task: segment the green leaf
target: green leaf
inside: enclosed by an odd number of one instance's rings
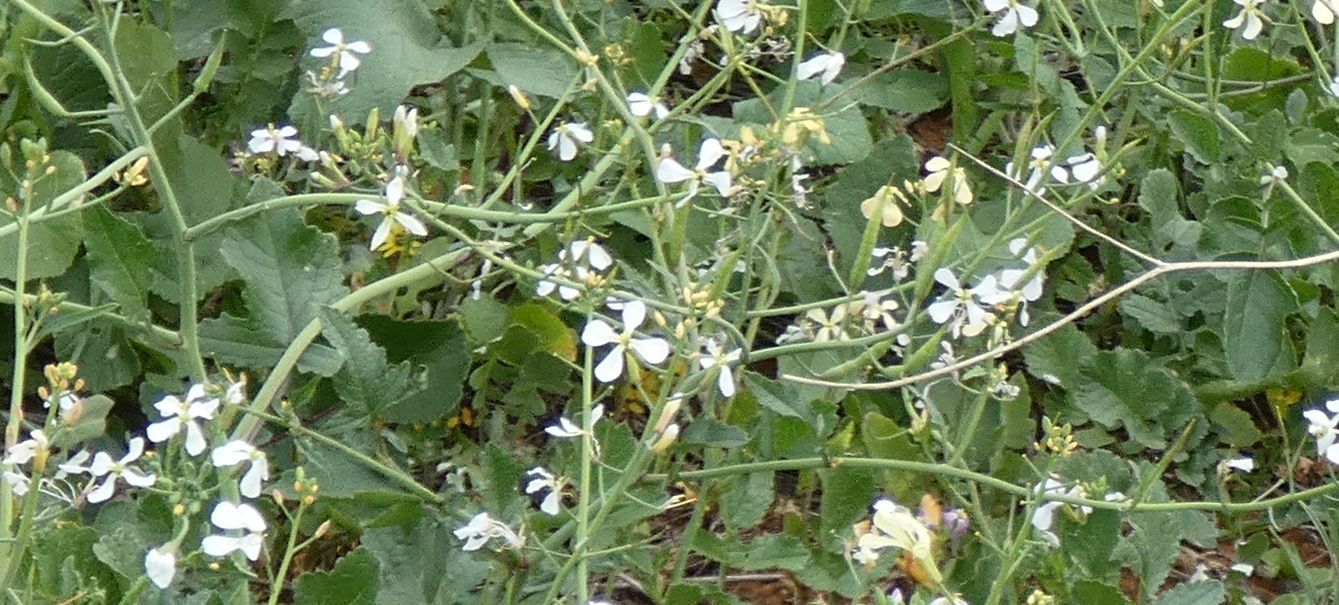
[[[1186,151],[1201,163],[1210,164],[1216,162],[1220,157],[1221,152],[1218,129],[1211,119],[1185,110],[1177,110],[1168,114],[1168,123],[1176,141],[1181,142],[1185,147]]]
[[[1123,425],[1134,442],[1153,449],[1166,449],[1169,438],[1184,429],[1187,422],[1200,414],[1201,405],[1186,385],[1153,361],[1142,351],[1119,348],[1112,351],[1099,351],[1081,365],[1078,387],[1073,394],[1073,404],[1095,421],[1109,428]]]
[[[88,255],[92,282],[120,305],[122,314],[131,317],[141,317],[147,315],[146,302],[148,291],[149,269],[155,249],[137,226],[124,220],[110,212],[104,205],[96,205],[83,212],[85,244]]]
[[[78,213],[73,213],[30,225],[26,250],[26,276],[28,280],[55,277],[65,272],[73,262],[82,238],[82,222]],[[48,166],[55,171],[33,181],[29,211],[47,208],[53,200],[81,183],[85,178],[84,164],[77,156],[65,151],[51,151]],[[17,230],[0,236],[0,279],[13,281],[16,277],[19,255]],[[0,191],[11,192],[18,191],[18,184],[10,178],[8,170],[0,170]],[[16,222],[14,216],[7,211],[0,211],[0,228],[9,227]],[[81,199],[72,201],[71,204],[83,203]],[[21,163],[25,158],[14,158]]]
[[[372,341],[367,332],[356,325],[344,314],[326,307],[320,313],[323,335],[344,357],[345,361],[333,380],[336,390],[344,401],[360,405],[366,413],[375,414],[380,410],[404,398],[410,388],[409,363],[389,364],[384,350]]]
[[[330,571],[319,570],[306,573],[298,578],[296,584],[296,598],[294,602],[298,605],[350,605],[374,602],[379,586],[380,563],[366,547],[360,547],[340,558]]]
[[[1150,221],[1149,239],[1157,250],[1164,250],[1171,246],[1180,248],[1193,249],[1201,234],[1201,224],[1185,219],[1180,211],[1178,185],[1176,178],[1167,169],[1157,169],[1148,173],[1140,182],[1139,205],[1149,213]]]
[[[1224,345],[1229,369],[1236,380],[1253,381],[1266,377],[1275,366],[1283,352],[1284,320],[1297,306],[1296,295],[1276,271],[1250,270],[1233,274],[1228,284],[1227,303],[1223,325]]]
[[[121,326],[110,322],[93,321],[76,330],[68,330],[61,333],[55,338],[56,350],[61,359],[73,361],[80,367],[80,377],[85,380],[87,388],[92,391],[108,391],[131,383],[140,373],[141,365],[137,351]]]
[[[1320,130],[1308,128],[1298,130],[1289,136],[1284,146],[1284,152],[1288,159],[1298,166],[1304,168],[1310,163],[1317,162],[1328,165],[1333,163],[1335,150],[1339,145],[1339,138],[1334,135]]]
[[[1097,348],[1074,324],[1067,324],[1024,350],[1024,356],[1030,373],[1037,378],[1050,382],[1056,382],[1066,388],[1075,388],[1082,380],[1080,369],[1085,362],[1098,352]]]
[[[1136,320],[1141,327],[1156,334],[1165,335],[1179,335],[1184,332],[1178,315],[1172,306],[1140,294],[1128,294],[1120,302],[1120,309],[1126,315]]]
[[[1226,591],[1222,583],[1216,580],[1205,580],[1177,585],[1163,594],[1150,605],[1219,605],[1223,603],[1226,597]]]
[[[52,435],[52,446],[68,450],[81,443],[103,436],[106,432],[106,417],[113,407],[115,402],[105,396],[100,394],[83,398],[77,406],[77,413],[69,416],[74,419],[64,425]]]
[[[749,393],[753,395],[762,406],[780,415],[808,420],[813,420],[813,414],[806,404],[799,401],[794,390],[778,382],[766,378],[761,375],[751,371],[744,371],[744,382]]]
[[[1073,590],[1073,598],[1075,603],[1082,603],[1086,605],[1125,605],[1129,602],[1120,590],[1115,586],[1095,580],[1085,579],[1076,583]]]
[[[307,437],[295,435],[294,439],[300,456],[299,460],[307,475],[318,482],[322,496],[335,498],[346,497],[368,492],[417,501],[417,496],[407,495],[402,487],[368,465],[344,452]],[[345,431],[340,436],[340,442],[358,452],[371,453],[379,451],[380,447],[376,435],[366,430],[358,431]],[[282,478],[275,481],[274,485],[291,485],[294,479],[290,471]]]
[[[247,319],[226,314],[202,321],[199,330],[202,354],[223,363],[249,368],[264,369],[272,368],[282,356],[286,345],[270,335],[270,333]],[[340,370],[343,360],[339,352],[323,344],[313,344],[308,346],[298,360],[299,371],[330,377]]]
[[[329,27],[340,27],[347,41],[368,41],[373,51],[361,57],[362,64],[352,77],[349,94],[325,102],[324,113],[320,112],[310,93],[299,89],[289,110],[290,116],[305,124],[325,124],[325,114],[336,114],[359,120],[375,107],[379,108],[382,116],[387,116],[416,86],[438,82],[457,72],[473,61],[483,47],[479,43],[459,48],[448,46],[437,25],[437,19],[421,0],[326,0],[319,2],[296,2],[289,5],[280,18],[291,18],[310,41],[302,48],[327,46],[319,37]],[[303,67],[316,70],[329,61],[303,56]]]
[[[728,529],[738,531],[749,529],[760,523],[771,507],[776,496],[773,486],[774,472],[766,471],[737,476],[731,479],[721,501],[721,513]]]
[[[835,469],[820,471],[819,475],[822,485],[820,528],[822,535],[827,535],[847,529],[859,519],[867,514],[873,501],[876,488],[873,474],[867,469],[858,469],[839,467]]]
[[[1105,510],[1095,510],[1079,523],[1062,523],[1061,544],[1064,552],[1078,562],[1088,574],[1100,577],[1108,577],[1111,567],[1110,563],[1114,550],[1120,539],[1120,531],[1123,523],[1120,514],[1115,511]]]
[[[726,448],[739,447],[747,444],[750,440],[749,434],[737,427],[730,425],[711,417],[704,416],[695,419],[683,432],[679,440],[685,444]]]
[[[576,62],[559,50],[545,45],[510,43],[495,43],[488,46],[487,55],[501,81],[502,86],[514,85],[526,93],[555,99],[563,97],[576,80],[578,69]]]
[[[1250,414],[1230,402],[1221,402],[1213,408],[1210,414],[1210,419],[1220,430],[1224,442],[1236,448],[1244,448],[1255,444],[1264,436],[1256,425]]]
[[[944,105],[949,96],[948,81],[943,75],[916,69],[901,69],[882,74],[864,83],[851,94],[850,98],[866,105],[912,114],[920,114],[934,110]]]
[[[421,381],[423,386],[412,390],[378,412],[381,418],[394,422],[429,422],[450,417],[456,413],[470,365],[469,345],[464,332],[457,321],[399,321],[380,315],[365,315],[356,320],[385,351],[389,362],[398,364],[407,363],[413,367],[411,381]]]
[[[865,117],[858,107],[848,107],[836,113],[820,114],[831,140],[830,144],[822,144],[815,135],[810,137],[808,146],[814,153],[813,165],[851,164],[867,157],[873,149],[873,141]],[[772,109],[780,104],[784,90],[780,87],[770,95],[765,103],[763,99],[753,98],[734,103],[733,116],[737,122],[768,125],[777,121],[778,117],[772,115]],[[814,107],[823,100],[823,92],[818,82],[802,81],[795,87],[794,107]]]

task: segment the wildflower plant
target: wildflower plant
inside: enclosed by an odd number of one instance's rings
[[[8,0],[0,10],[0,348],[0,391],[8,396],[0,468],[0,583],[9,599],[35,603],[719,603],[744,601],[755,586],[814,602],[954,604],[1327,602],[1339,597],[1333,542],[1339,454],[1339,318],[1334,267],[1339,257],[1339,57],[1332,0],[1073,0],[577,2],[345,0],[213,4]]]

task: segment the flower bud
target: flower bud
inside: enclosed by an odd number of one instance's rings
[[[677,424],[670,424],[663,432],[657,441],[650,447],[650,451],[654,454],[659,454],[663,452],[673,444],[679,435],[680,429],[679,425]]]
[[[508,85],[507,90],[508,93],[519,108],[528,112],[531,108],[531,104],[521,89],[514,85]]]

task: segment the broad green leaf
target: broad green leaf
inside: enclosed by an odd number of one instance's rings
[[[389,364],[384,350],[372,341],[368,333],[343,314],[329,308],[321,309],[322,334],[344,358],[344,362],[333,380],[336,390],[344,402],[360,405],[366,413],[375,414],[381,409],[404,398],[411,388],[409,363]]]
[[[749,393],[753,395],[762,406],[780,415],[809,420],[813,420],[813,414],[804,402],[799,401],[794,390],[783,384],[766,378],[759,374],[749,371],[744,371],[744,382]]]
[[[940,74],[916,69],[901,69],[882,74],[865,83],[850,94],[849,98],[867,105],[912,114],[918,114],[928,112],[943,106],[949,96],[948,83],[946,77]]]
[[[1121,299],[1119,307],[1124,314],[1137,321],[1140,327],[1159,335],[1179,335],[1183,333],[1183,329],[1175,308],[1168,304],[1161,302],[1140,294],[1128,294]]]
[[[1060,385],[1069,389],[1077,387],[1082,379],[1081,368],[1083,363],[1097,353],[1098,349],[1088,338],[1072,324],[1066,324],[1062,328],[1043,338],[1024,350],[1024,355],[1030,373],[1037,378]]]
[[[547,304],[535,302],[521,305],[511,309],[511,320],[513,325],[524,327],[538,337],[541,349],[562,359],[574,362],[577,358],[578,343],[575,332],[562,321]]]
[[[867,469],[838,468],[819,472],[819,477],[822,483],[821,510],[820,522],[822,535],[828,535],[846,530],[859,519],[867,514],[873,502],[876,489],[874,474]]]
[[[339,559],[330,571],[318,570],[307,573],[297,578],[295,600],[296,605],[353,605],[374,602],[379,586],[380,563],[367,548],[360,547]]]
[[[1073,559],[1090,575],[1102,578],[1109,578],[1111,569],[1110,560],[1119,541],[1122,524],[1121,516],[1117,511],[1103,510],[1095,510],[1079,523],[1061,523],[1061,547],[1066,554]]]
[[[73,262],[82,238],[82,222],[78,213],[73,213],[30,225],[25,253],[26,265],[26,276],[28,280],[55,277],[65,272]],[[30,212],[47,208],[53,200],[81,183],[85,178],[85,169],[82,160],[67,151],[50,151],[48,166],[55,171],[34,180],[29,205]],[[19,257],[17,230],[0,236],[0,279],[15,280]],[[8,170],[0,170],[0,190],[7,193],[18,191],[18,184],[11,178]],[[11,228],[16,222],[13,215],[7,211],[0,211],[0,228]],[[13,159],[21,165],[25,158],[20,156]],[[80,204],[83,200],[73,200],[71,204]]]
[[[750,442],[750,436],[744,430],[710,417],[698,417],[681,433],[680,442],[684,444],[726,448],[740,447]]]
[[[202,321],[199,330],[202,354],[226,364],[249,368],[266,369],[273,367],[282,356],[287,344],[273,337],[267,331],[244,318],[224,314],[219,317]],[[298,360],[298,370],[329,377],[338,372],[344,360],[339,352],[323,344],[314,343],[308,346]]]
[[[570,87],[576,80],[578,69],[576,62],[559,50],[546,45],[511,43],[493,43],[488,46],[487,55],[501,81],[502,86],[513,85],[529,94],[557,99],[565,95]]]
[[[721,514],[728,528],[734,532],[754,528],[764,517],[771,507],[776,496],[773,485],[774,472],[766,471],[736,476],[730,480],[720,504]]]
[[[1335,149],[1339,147],[1339,138],[1330,133],[1315,129],[1305,128],[1292,133],[1288,138],[1284,146],[1284,150],[1286,157],[1299,167],[1305,167],[1309,164],[1315,162],[1329,165],[1334,162]]]
[[[1216,162],[1220,157],[1221,152],[1218,128],[1211,119],[1185,110],[1177,110],[1167,114],[1168,124],[1176,140],[1185,146],[1185,150],[1201,163],[1210,164]]]
[[[241,274],[246,284],[244,296],[252,324],[267,333],[271,342],[288,343],[312,320],[316,318],[320,309],[335,302],[348,293],[342,278],[340,258],[335,238],[304,224],[300,212],[294,209],[267,212],[247,219],[228,231],[220,250],[224,260]]]
[[[1104,583],[1096,580],[1086,579],[1076,583],[1073,590],[1074,603],[1083,603],[1087,605],[1126,605],[1130,602],[1116,586]]]
[[[78,444],[103,436],[106,432],[106,418],[115,403],[106,396],[100,394],[83,398],[68,416],[69,421],[51,435],[52,445],[70,451]]]
[[[130,317],[141,317],[147,314],[146,303],[149,279],[149,267],[155,250],[138,227],[114,215],[104,205],[97,205],[83,212],[85,240],[92,282],[120,305],[122,315]]]
[[[437,26],[437,19],[420,0],[324,0],[320,2],[293,2],[281,13],[281,17],[291,18],[307,37],[306,49],[326,46],[320,35],[330,27],[341,27],[346,41],[366,41],[372,46],[371,52],[361,57],[363,63],[351,76],[349,94],[322,103],[324,114],[319,111],[310,94],[301,88],[295,96],[288,114],[303,124],[319,125],[326,123],[326,114],[337,114],[351,120],[361,120],[373,108],[379,108],[382,116],[388,116],[415,86],[436,83],[460,70],[474,60],[482,47],[478,44],[457,48],[449,46]],[[327,64],[325,60],[305,56],[301,59],[303,68],[315,70]]]
[[[34,543],[30,551],[35,561],[34,567],[36,586],[54,594],[72,594],[75,590],[74,586],[62,587],[62,570],[67,565],[81,578],[89,580],[95,584],[109,590],[115,589],[117,585],[115,572],[95,556],[93,549],[99,538],[99,532],[92,527],[70,523],[53,523],[38,527],[34,537]]]
[[[1219,429],[1222,434],[1221,438],[1226,443],[1236,448],[1246,448],[1256,443],[1264,436],[1256,425],[1250,414],[1230,402],[1221,402],[1213,408],[1210,414],[1210,419]]]
[[[400,484],[394,482],[385,475],[342,451],[307,437],[293,435],[306,476],[319,483],[321,496],[334,498],[347,497],[367,492],[413,500],[417,500],[416,496],[409,495]],[[355,431],[344,431],[339,436],[340,442],[356,451],[373,455],[380,449],[375,435],[367,430]],[[294,475],[289,472],[274,481],[275,486],[292,486]]]
[[[1165,449],[1171,439],[1184,429],[1187,422],[1201,414],[1201,405],[1186,385],[1154,362],[1142,351],[1118,348],[1112,351],[1098,351],[1080,366],[1080,376],[1077,388],[1072,391],[1074,405],[1091,419],[1108,428],[1123,426],[1133,441],[1147,448]]]
[[[411,367],[410,383],[422,381],[422,389],[412,389],[399,399],[379,411],[378,416],[392,422],[427,422],[447,418],[456,412],[470,364],[469,346],[464,331],[456,321],[398,321],[381,315],[366,315],[358,319],[358,324],[366,329],[376,343],[385,349],[387,359],[394,364],[408,363]]]
[[[74,362],[80,367],[80,377],[86,381],[86,388],[92,391],[108,391],[131,383],[139,374],[141,367],[139,356],[123,328],[116,324],[104,321],[93,321],[82,325],[79,330],[67,330],[57,335],[55,340],[56,350],[61,359]]]
[[[458,311],[464,327],[469,336],[472,343],[478,345],[489,343],[501,337],[504,329],[509,323],[509,312],[506,306],[490,298],[468,299],[460,304]]]
[[[1297,306],[1296,295],[1276,271],[1250,270],[1233,274],[1228,284],[1227,305],[1223,322],[1223,333],[1228,365],[1234,378],[1243,381],[1257,380],[1269,374],[1283,352],[1284,320]]]
[[[1165,169],[1157,169],[1148,173],[1140,182],[1139,205],[1149,213],[1150,221],[1149,239],[1158,252],[1171,247],[1193,249],[1200,236],[1201,226],[1197,223],[1184,218],[1180,209],[1180,197],[1178,184],[1175,177]]]
[[[362,536],[362,544],[378,559],[380,571],[379,589],[375,605],[448,605],[479,602],[480,595],[473,593],[492,568],[490,559],[461,551],[459,542],[451,533],[460,523],[435,519],[421,514],[418,519],[392,525],[367,527]]]

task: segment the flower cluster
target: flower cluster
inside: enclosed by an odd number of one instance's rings
[[[613,266],[613,258],[605,248],[591,239],[572,241],[558,253],[558,262],[539,266],[540,272],[548,278],[555,278],[583,285],[588,288],[604,284],[604,278],[601,272]],[[536,288],[536,294],[540,296],[548,296],[556,291],[562,300],[569,301],[576,299],[582,294],[582,290],[571,285],[559,283],[551,279],[541,279]]]
[[[348,93],[349,88],[343,79],[350,73],[358,69],[362,62],[360,55],[369,54],[372,49],[369,43],[362,41],[346,41],[343,31],[337,28],[331,28],[322,33],[322,39],[328,46],[314,48],[309,52],[310,56],[323,59],[329,59],[329,63],[318,72],[307,71],[306,75],[310,85],[308,91],[317,96],[326,98],[342,96]]]
[[[1022,262],[1024,266],[1007,268],[981,278],[975,286],[965,287],[949,268],[939,268],[934,275],[935,280],[948,289],[947,293],[938,300],[927,307],[927,313],[935,323],[948,325],[954,338],[975,336],[996,321],[996,308],[1015,309],[1020,325],[1027,325],[1029,319],[1026,308],[1027,303],[1035,301],[1042,295],[1044,279],[1038,250],[1021,237],[1009,242],[1008,247],[1013,256]]]

